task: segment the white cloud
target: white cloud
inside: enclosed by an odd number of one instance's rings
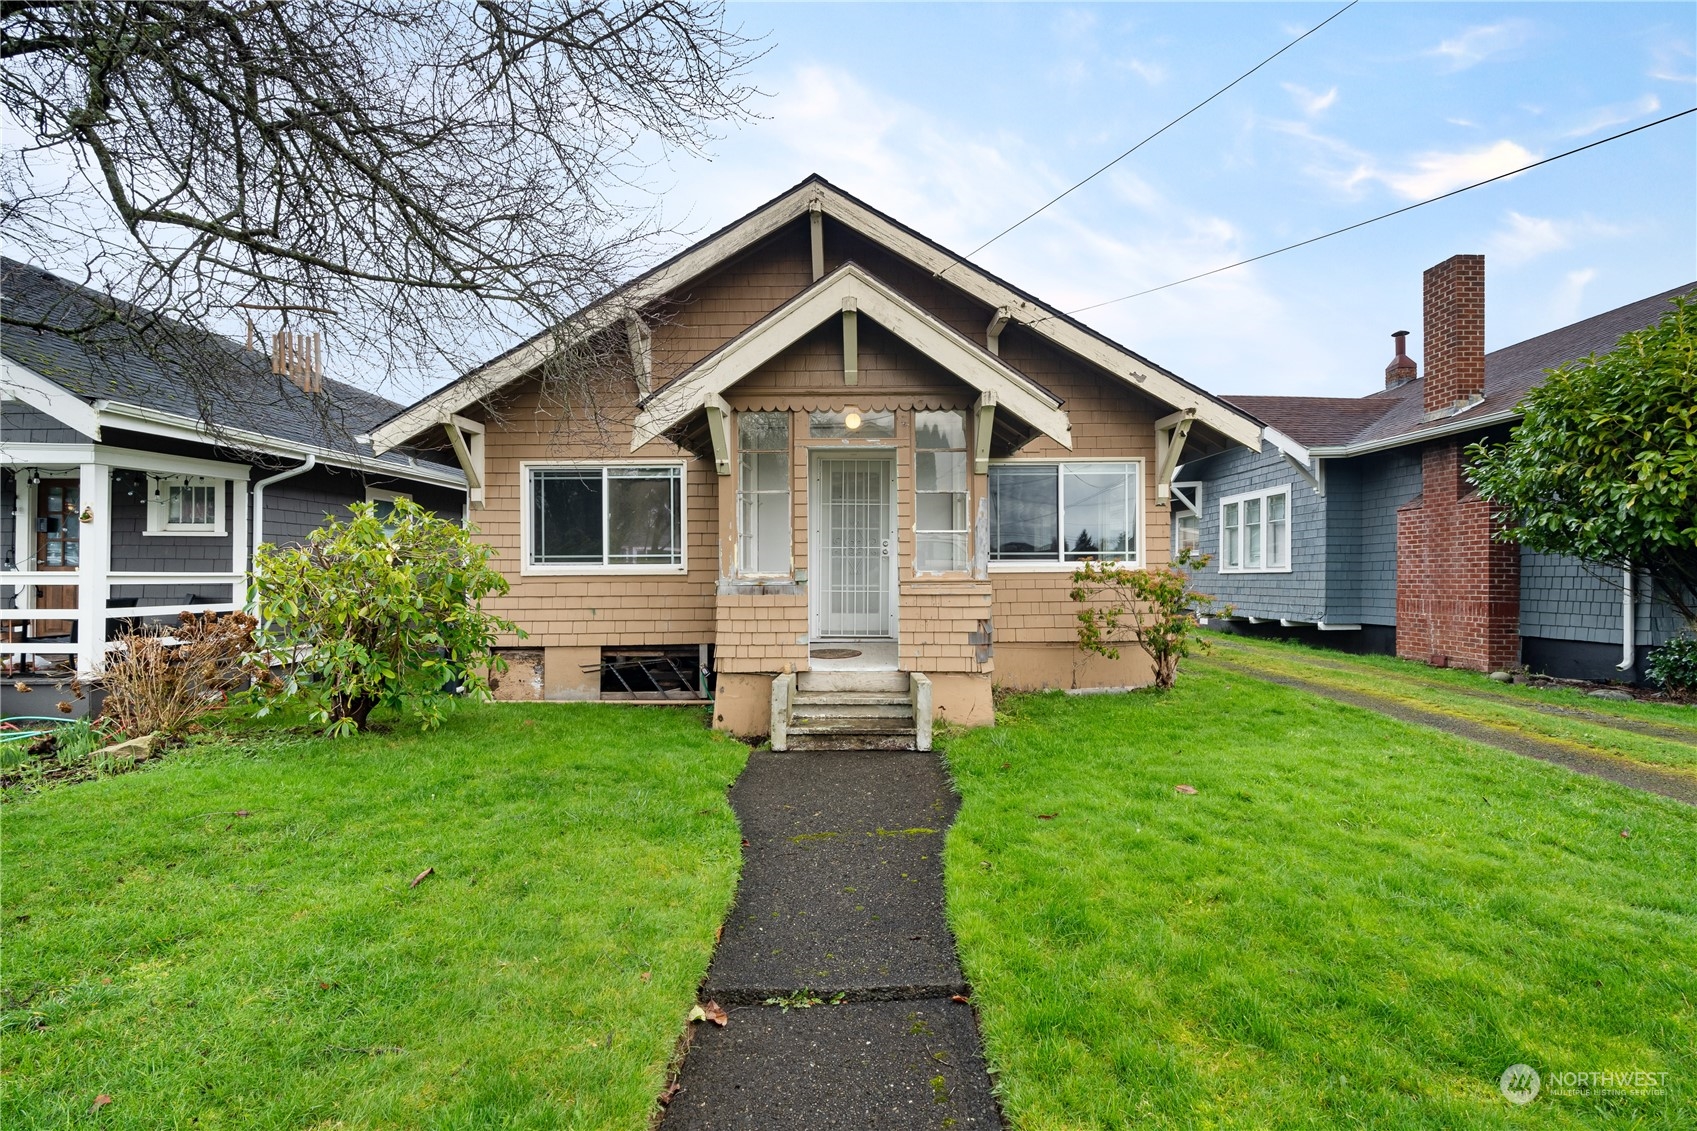
[[[1530,216],[1511,210],[1507,215],[1505,226],[1490,237],[1487,253],[1491,260],[1513,266],[1518,266],[1548,253],[1567,249],[1580,239],[1591,237],[1613,237],[1628,234],[1630,229],[1585,217],[1563,220]]]
[[[1553,297],[1551,305],[1555,325],[1565,325],[1577,320],[1582,314],[1585,288],[1598,276],[1595,267],[1584,267],[1567,272]]]
[[[1423,200],[1515,169],[1535,161],[1537,156],[1515,142],[1504,139],[1484,147],[1455,152],[1431,152],[1415,158],[1410,168],[1396,171],[1367,170],[1360,179],[1377,179],[1408,200]]]
[[[1164,82],[1167,77],[1167,70],[1159,64],[1147,62],[1135,58],[1131,58],[1122,63],[1124,67],[1152,86],[1159,85]]]
[[[1495,55],[1512,51],[1524,44],[1531,37],[1532,27],[1528,20],[1512,19],[1495,24],[1471,27],[1453,38],[1445,40],[1426,53],[1446,60],[1449,71],[1459,71],[1476,65]]]
[[[1661,109],[1660,99],[1655,94],[1647,94],[1634,101],[1599,107],[1588,114],[1574,127],[1565,132],[1563,136],[1576,138],[1584,137],[1615,125],[1620,125]]]
[[[1326,110],[1336,103],[1338,96],[1338,88],[1334,86],[1323,94],[1317,94],[1297,84],[1287,82],[1282,84],[1286,92],[1290,94],[1300,110],[1306,115],[1312,117]]]
[[[687,194],[697,202],[690,226],[698,234],[724,223],[814,171],[931,237],[963,253],[1054,195],[1101,158],[1095,150],[1055,168],[1055,139],[985,131],[981,123],[956,121],[868,86],[844,70],[806,65],[767,86],[778,91],[766,119],[726,139],[712,164],[692,165],[687,172]],[[1261,248],[1231,221],[1163,190],[1158,176],[1117,169],[974,258],[985,266],[1063,310],[1076,309],[1224,265]],[[1321,374],[1346,368],[1322,325],[1296,316],[1253,266],[1082,315],[1102,331],[1207,388],[1228,391],[1241,383],[1242,356],[1289,358],[1288,372],[1261,374],[1259,382],[1272,391],[1313,391]]]
[[[1697,83],[1697,75],[1692,68],[1693,52],[1689,44],[1671,43],[1658,43],[1651,51],[1652,64],[1646,75],[1651,79],[1688,84]]]

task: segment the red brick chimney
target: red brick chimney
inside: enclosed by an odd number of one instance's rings
[[[1385,385],[1387,389],[1395,388],[1415,379],[1418,375],[1418,365],[1406,352],[1406,340],[1410,332],[1406,330],[1400,330],[1393,333],[1396,353],[1392,361],[1385,369]]]
[[[1446,410],[1483,394],[1485,378],[1485,271],[1483,255],[1456,255],[1424,272],[1424,346],[1425,380],[1422,405],[1427,414]]]

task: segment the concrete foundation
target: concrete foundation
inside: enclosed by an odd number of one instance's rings
[[[956,673],[934,673],[929,675],[932,685],[934,720],[958,727],[975,727],[994,725],[991,676],[984,674]]]
[[[1084,652],[1074,644],[999,644],[995,646],[995,684],[1013,690],[1070,689],[1100,687],[1141,687],[1153,683],[1153,667],[1147,656],[1134,643],[1121,646],[1121,658],[1115,660]]]
[[[600,699],[600,674],[597,666],[586,673],[584,665],[599,665],[602,651],[599,647],[555,646],[544,649],[543,697],[551,701],[591,701]]]
[[[544,698],[544,651],[540,649],[498,649],[498,655],[507,662],[508,671],[491,677],[495,700],[505,702],[520,702],[537,701]]]
[[[774,676],[770,674],[720,673],[715,676],[715,692],[713,727],[741,737],[752,738],[768,735],[771,725],[771,690]]]

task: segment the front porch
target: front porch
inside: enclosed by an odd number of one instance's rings
[[[0,669],[10,682],[35,678],[56,680],[97,675],[117,638],[144,625],[173,623],[180,612],[230,612],[244,607],[249,533],[246,465],[93,445],[15,445],[4,450],[0,506],[8,520],[4,568],[0,570]],[[25,711],[8,695],[7,711]]]

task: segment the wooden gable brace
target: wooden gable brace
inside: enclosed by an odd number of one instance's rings
[[[1156,438],[1156,495],[1158,504],[1165,504],[1170,500],[1172,477],[1181,462],[1182,453],[1196,414],[1194,409],[1186,409],[1161,418],[1155,422]]]

